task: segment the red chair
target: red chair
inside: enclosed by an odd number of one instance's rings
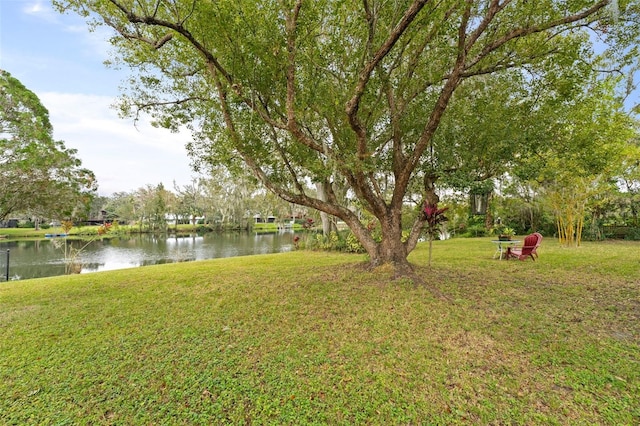
[[[537,250],[542,240],[542,235],[539,233],[534,233],[525,237],[524,241],[523,246],[513,248],[509,251],[511,256],[520,260],[524,260],[529,257],[535,261],[535,258],[538,257]]]
[[[537,259],[538,256],[536,249],[537,251],[537,249],[540,245],[543,238],[542,234],[535,232],[537,233],[534,233],[538,238],[536,245],[533,250],[532,253]]]

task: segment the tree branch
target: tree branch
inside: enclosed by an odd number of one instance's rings
[[[367,157],[366,138],[366,131],[357,115],[359,108],[359,104],[362,97],[373,72],[379,64],[390,51],[412,22],[420,11],[429,0],[415,0],[409,8],[386,40],[360,72],[359,79],[352,97],[345,106],[345,110],[350,124],[356,135],[357,143],[357,151],[358,157],[362,160]]]
[[[206,47],[195,38],[191,32],[184,27],[185,18],[181,23],[175,23],[160,19],[153,16],[141,16],[136,14],[122,5],[119,0],[108,0],[113,4],[124,14],[129,22],[133,24],[142,24],[167,28],[172,30],[184,37],[196,50],[203,58],[209,66],[209,70],[215,69],[224,79],[230,86],[234,92],[242,101],[262,118],[265,122],[274,127],[281,129],[289,129],[290,125],[294,126],[295,122],[280,123],[274,120],[252,100],[244,95],[242,86],[235,83],[233,77],[220,62],[217,57],[210,52]],[[322,152],[322,147],[314,141],[307,137],[299,128],[294,127],[296,137],[302,143],[315,151]],[[106,21],[105,22],[117,30],[126,38],[127,34],[122,32],[122,29]],[[295,11],[296,17],[302,4],[302,0],[298,0]],[[141,37],[133,37],[139,39]]]
[[[294,136],[298,140],[306,146],[318,152],[323,153],[323,149],[321,145],[317,143],[306,135],[297,121],[295,108],[296,88],[296,34],[297,22],[302,5],[302,0],[298,0],[295,5],[293,12],[286,17],[287,43],[287,69],[286,73],[287,87],[287,95],[286,102],[287,118],[286,127]]]
[[[471,61],[467,64],[467,68],[474,66],[491,53],[512,40],[533,34],[543,32],[563,25],[580,21],[594,14],[609,4],[611,0],[602,0],[593,6],[579,13],[563,17],[563,18],[540,25],[529,27],[523,27],[514,29],[483,48],[479,54]]]

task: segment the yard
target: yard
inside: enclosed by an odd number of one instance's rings
[[[364,270],[362,256],[306,251],[175,264],[0,284],[0,424],[539,424],[632,425],[640,423],[640,243],[621,241],[583,244],[580,248],[564,249],[550,238],[543,240],[537,261],[492,260],[495,248],[488,238],[434,241],[432,268],[427,267],[427,245],[420,245],[410,258],[420,276],[449,299],[434,298],[427,287],[404,280],[389,280],[390,269]]]

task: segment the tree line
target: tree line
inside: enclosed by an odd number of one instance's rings
[[[190,224],[194,228],[217,230],[249,229],[257,217],[263,220],[270,216],[276,217],[279,221],[292,220],[318,215],[306,208],[289,204],[258,185],[256,181],[249,176],[233,175],[223,168],[220,168],[207,177],[194,178],[191,183],[183,186],[174,185],[174,189],[166,189],[163,184],[149,185],[130,192],[119,192],[106,196],[98,196],[93,201],[89,217],[131,225],[145,232],[165,232],[179,224]]]

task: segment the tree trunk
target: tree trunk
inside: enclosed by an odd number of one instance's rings
[[[332,232],[337,232],[337,227],[333,219],[334,218],[325,212],[320,211],[320,215],[322,226],[324,236],[328,236]],[[331,185],[326,182],[317,182],[316,185],[318,199],[324,202],[328,200],[327,190],[328,191],[327,185]]]
[[[369,253],[372,268],[385,264],[389,264],[393,266],[394,274],[394,278],[413,274],[413,269],[407,259],[408,254],[406,245],[402,241],[401,210],[392,207],[388,209],[386,216],[380,222],[382,233],[382,241],[376,245],[375,253]]]
[[[494,219],[492,209],[491,207],[493,202],[493,191],[491,191],[487,196],[487,208],[485,216],[485,229],[490,230],[494,225]]]
[[[438,176],[434,174],[425,174],[423,179],[424,189],[424,201],[431,205],[437,205],[440,200],[436,192],[435,182],[438,180]],[[414,223],[410,233],[409,239],[405,245],[407,254],[414,250],[417,244],[419,238],[426,223],[426,219],[424,214],[419,214]]]

